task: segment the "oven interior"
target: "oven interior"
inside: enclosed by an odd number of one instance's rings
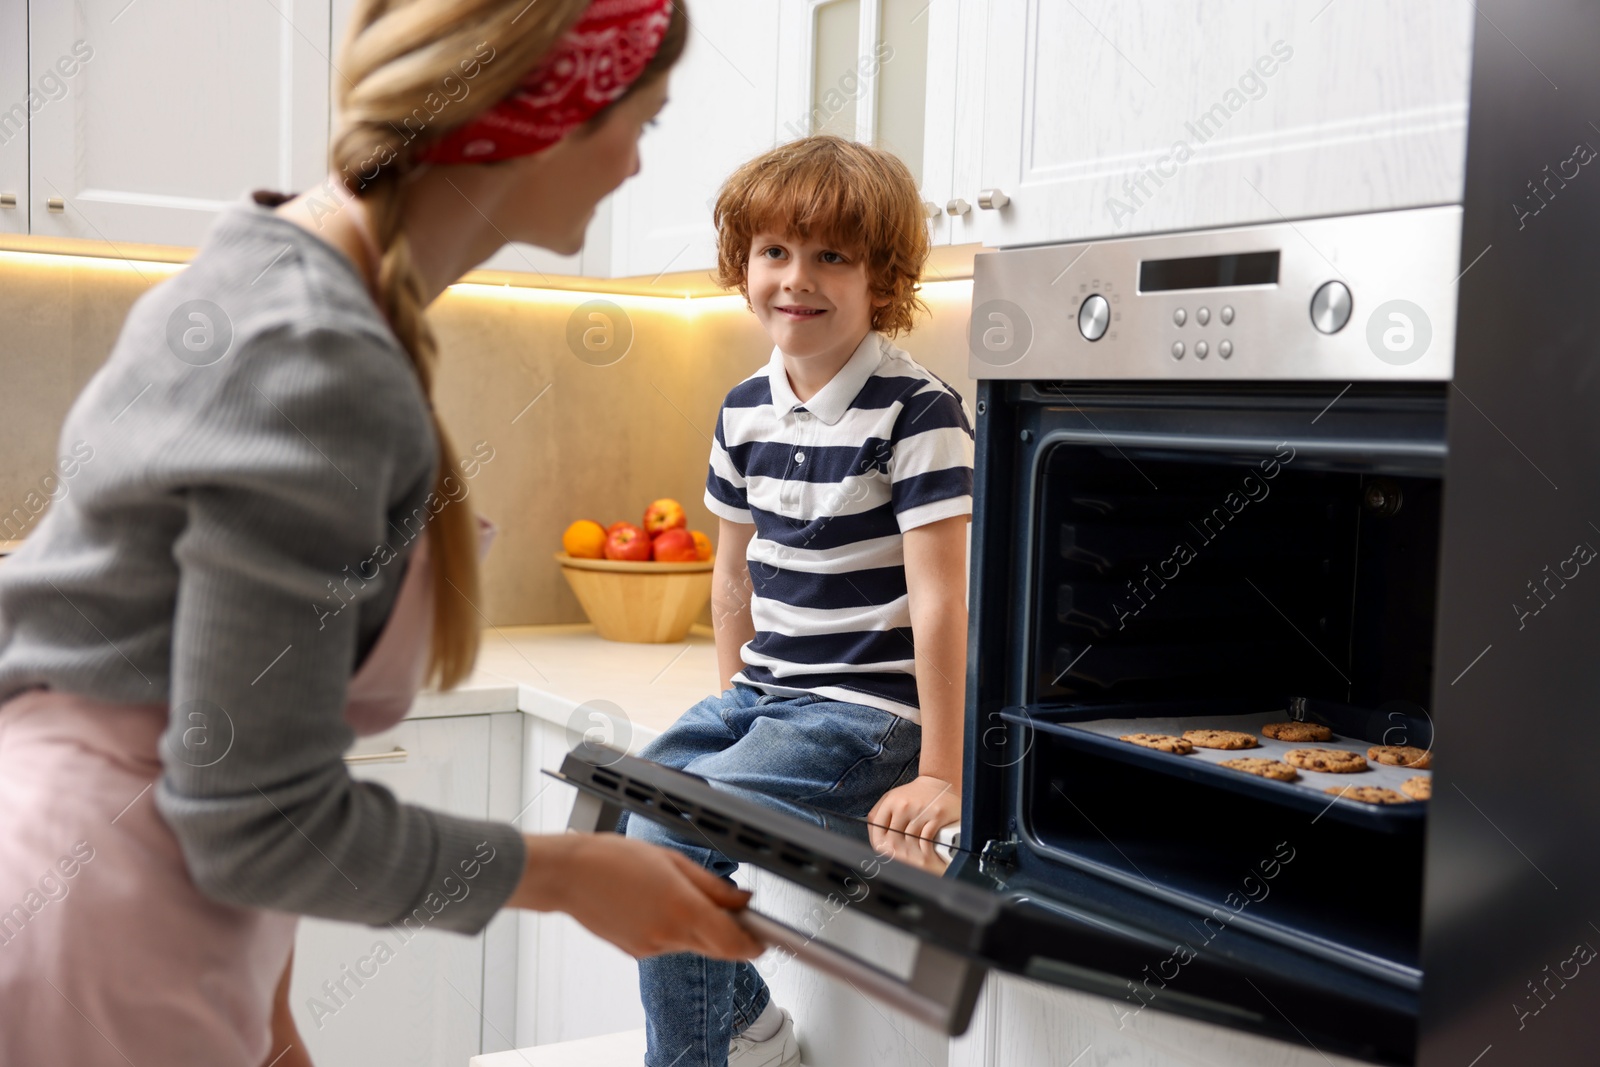
[[[1166,444],[1078,435],[1053,442],[1042,433],[1019,526],[1028,531],[1019,561],[1028,567],[1020,690],[1026,711],[1043,721],[1064,710],[1111,719],[1152,713],[1192,717],[1197,727],[1218,710],[1304,707],[1319,701],[1371,713],[1359,721],[1367,742],[1410,743],[1419,739],[1383,736],[1385,722],[1427,723],[1433,668],[1434,608],[1442,485],[1436,469],[1373,445],[1350,448]],[[1115,760],[1058,732],[1033,729],[1011,780],[1021,860],[1036,875],[1064,863],[1192,911],[1196,935],[1225,923],[1393,983],[1418,988],[1423,818],[1378,823],[1325,817],[1180,772],[1181,760]]]

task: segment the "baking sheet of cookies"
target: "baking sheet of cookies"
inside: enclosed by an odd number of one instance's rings
[[[1157,733],[1181,737],[1185,730],[1206,729],[1231,730],[1254,735],[1259,747],[1227,750],[1196,747],[1191,755],[1177,755],[1143,750],[1174,761],[1200,761],[1215,764],[1238,757],[1268,758],[1282,761],[1286,753],[1296,748],[1322,748],[1352,751],[1364,757],[1374,743],[1335,734],[1331,740],[1319,742],[1289,742],[1263,737],[1260,729],[1270,723],[1292,721],[1287,711],[1228,715],[1202,715],[1089,720],[1059,723],[1063,727],[1086,731],[1117,741],[1120,736],[1133,733]],[[1302,790],[1332,800],[1336,799],[1323,791],[1332,786],[1378,786],[1400,791],[1400,784],[1415,776],[1431,777],[1431,771],[1387,765],[1368,760],[1368,770],[1346,774],[1311,771],[1296,767],[1300,777],[1292,782],[1280,782],[1254,776],[1249,777],[1285,788]],[[1375,805],[1345,799],[1343,803],[1392,810],[1410,805]],[[1219,767],[1218,773],[1246,776],[1241,772]],[[1420,806],[1427,802],[1411,802]]]

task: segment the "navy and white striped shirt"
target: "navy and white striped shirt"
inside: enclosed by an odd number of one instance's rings
[[[868,333],[848,362],[818,393],[802,404],[793,393],[778,349],[766,367],[729,391],[719,415],[707,479],[706,506],[721,518],[756,525],[746,556],[754,593],[751,608],[756,636],[740,649],[745,668],[733,679],[779,695],[809,693],[883,709],[919,722],[912,635],[902,537],[906,530],[972,511],[973,431],[966,404],[955,391],[876,331]]]

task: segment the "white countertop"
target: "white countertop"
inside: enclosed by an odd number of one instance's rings
[[[590,624],[547,626],[492,627],[484,631],[476,670],[464,684],[445,693],[426,689],[417,697],[409,718],[519,711],[582,731],[597,722],[588,713],[595,710],[614,720],[614,739],[636,752],[696,703],[719,690],[713,637],[709,628],[696,626],[684,641],[674,644],[638,644],[614,642],[599,637]]]

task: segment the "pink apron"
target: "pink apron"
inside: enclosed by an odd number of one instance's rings
[[[177,842],[155,807],[150,789],[161,772],[156,746],[169,718],[166,704],[114,704],[60,691],[34,688],[0,705],[0,1067],[204,1065],[208,1067],[261,1067],[269,1048],[272,1000],[293,944],[297,915],[222,905],[204,896],[190,879]],[[357,734],[385,731],[403,718],[422,682],[432,630],[430,535],[416,543],[392,611],[377,641],[349,683],[345,717]],[[495,528],[480,517],[480,554],[486,552]]]

